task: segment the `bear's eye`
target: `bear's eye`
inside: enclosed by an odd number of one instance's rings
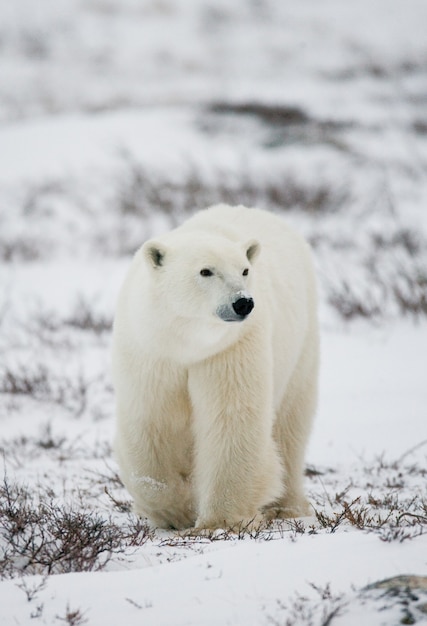
[[[245,268],[242,273],[243,276],[247,276],[249,272],[249,269],[247,268]]]
[[[201,276],[208,277],[213,275],[213,272],[209,269],[207,268],[205,268],[201,270],[200,273]]]

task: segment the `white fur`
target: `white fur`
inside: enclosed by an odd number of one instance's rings
[[[304,453],[316,404],[318,363],[318,340],[315,281],[309,248],[305,241],[278,217],[260,210],[220,205],[201,212],[158,240],[146,242],[136,253],[119,298],[114,327],[113,368],[117,402],[117,426],[115,448],[123,482],[135,500],[135,510],[162,527],[183,528],[193,526],[211,528],[234,525],[263,515],[284,517],[306,514],[308,505],[303,492]],[[236,298],[253,296],[255,307],[244,321],[225,321]],[[213,276],[201,276],[201,269],[211,269]]]

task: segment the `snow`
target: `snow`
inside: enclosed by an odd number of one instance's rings
[[[53,178],[66,174],[81,172],[90,167],[101,169],[111,167],[120,151],[125,149],[150,159],[151,165],[160,165],[168,147],[172,142],[175,153],[181,154],[187,150],[189,140],[198,141],[192,137],[187,113],[168,107],[149,110],[143,115],[139,112],[133,110],[118,113],[102,114],[93,117],[76,114],[11,124],[2,130],[2,150],[0,156],[1,181],[11,183],[15,179],[38,180],[42,177]]]
[[[292,597],[296,591],[314,596],[310,583],[320,586],[330,583],[332,588],[342,592],[351,590],[352,585],[365,586],[373,581],[403,572],[425,573],[425,561],[426,537],[407,546],[400,544],[389,546],[368,535],[343,534],[335,536],[304,537],[296,543],[275,541],[260,544],[243,542],[226,550],[194,556],[187,560],[135,571],[65,575],[61,577],[52,577],[45,589],[38,594],[37,603],[44,602],[49,608],[49,613],[44,616],[48,623],[61,613],[67,603],[73,608],[80,607],[89,623],[95,626],[124,623],[130,626],[141,624],[163,626],[173,624],[177,626],[190,625],[245,624],[252,626],[269,622],[269,617],[279,619],[280,611],[276,601]],[[22,593],[12,581],[4,584],[4,597],[9,599],[3,613],[4,624],[25,623],[29,619],[30,605],[22,601]]]
[[[319,409],[309,455],[312,463],[323,465],[370,457],[383,454],[390,458],[397,458],[427,438],[427,428],[422,424],[426,417],[427,395],[426,377],[427,365],[427,332],[419,327],[402,323],[385,328],[352,327],[351,332],[345,329],[328,334],[323,338]],[[402,428],[402,416],[404,416],[404,427]]]
[[[258,536],[183,537],[164,531],[154,532],[142,546],[128,546],[101,571],[33,575],[15,563],[15,571],[0,581],[0,625],[81,624],[101,625],[322,624],[322,611],[340,606],[331,625],[400,623],[402,604],[364,597],[364,587],[381,579],[404,574],[427,576],[426,489],[427,463],[427,337],[425,313],[402,307],[398,292],[421,302],[427,280],[427,47],[425,33],[427,6],[424,0],[343,3],[338,0],[276,2],[143,0],[21,1],[0,7],[0,363],[0,445],[5,476],[44,498],[50,489],[55,500],[113,517],[124,528],[128,515],[113,502],[126,502],[126,492],[113,480],[116,467],[111,452],[114,400],[109,371],[110,327],[115,300],[133,251],[144,239],[174,225],[209,198],[220,202],[227,191],[243,203],[246,192],[257,205],[279,211],[312,241],[318,271],[322,349],[319,407],[307,456],[308,467],[319,472],[307,477],[308,496],[320,516],[274,527]],[[214,113],[214,103],[263,105],[302,112],[307,123],[291,124],[254,114]],[[320,515],[338,516],[346,507],[366,507],[375,520],[390,514],[391,523],[365,529],[345,521],[332,530]],[[337,312],[347,284],[358,306],[365,305],[372,314],[345,319]],[[12,394],[5,387],[8,372],[41,381],[32,394]],[[419,525],[397,529],[392,524],[406,514]],[[420,624],[424,618],[408,605]],[[282,191],[293,187],[291,201]]]

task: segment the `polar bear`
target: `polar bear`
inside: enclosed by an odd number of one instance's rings
[[[308,514],[308,505],[303,488],[304,455],[316,405],[319,354],[315,279],[309,245],[279,217],[263,210],[217,205],[197,213],[182,225],[157,239],[146,241],[136,253],[118,299],[113,336],[113,375],[117,407],[115,450],[122,481],[133,498],[135,511],[162,528],[225,528],[258,523],[262,518],[291,517]]]

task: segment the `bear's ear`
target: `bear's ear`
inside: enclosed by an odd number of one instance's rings
[[[252,264],[255,259],[256,259],[259,254],[260,250],[260,245],[258,241],[254,239],[252,239],[245,243],[244,248],[246,255],[248,259]]]
[[[152,240],[148,240],[142,247],[142,251],[145,258],[153,268],[157,268],[163,265],[166,253],[166,247],[162,243]]]

